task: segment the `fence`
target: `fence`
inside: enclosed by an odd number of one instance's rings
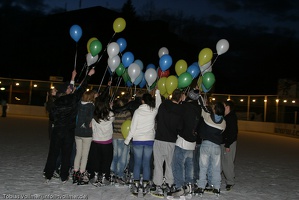
[[[298,118],[297,116],[299,108],[299,99],[284,99],[276,95],[243,95],[206,93],[206,97],[209,102],[218,101],[224,101],[228,99],[232,100],[235,102],[237,114],[240,120],[253,121],[298,124]],[[0,78],[0,97],[7,99],[8,104],[39,106],[44,106],[47,99],[47,93],[50,88],[57,87],[63,82],[31,80],[17,79]],[[135,89],[134,87],[120,87],[112,86],[110,92],[113,97],[116,98],[128,93],[131,95],[136,94],[136,90],[140,90],[145,93],[147,89]],[[105,86],[89,84],[88,86],[88,90],[94,89],[100,92],[104,90]]]

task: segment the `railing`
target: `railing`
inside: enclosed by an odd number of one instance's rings
[[[234,101],[236,106],[236,111],[240,120],[252,121],[286,123],[293,124],[299,124],[297,115],[299,110],[299,99],[284,99],[276,95],[243,95],[206,93],[206,97],[209,102],[216,101],[223,101],[230,99]],[[9,104],[39,106],[44,106],[47,99],[47,93],[50,88],[58,86],[64,82],[47,81],[1,78],[0,76],[0,98],[6,99]],[[146,89],[137,89],[133,87],[120,87],[112,86],[110,92],[111,96],[117,98],[124,94],[128,94],[132,95],[136,93],[136,90],[141,90],[146,93]],[[94,89],[101,92],[107,86],[104,86],[89,84],[87,89],[91,90]]]

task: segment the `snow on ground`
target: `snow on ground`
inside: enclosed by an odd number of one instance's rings
[[[0,118],[0,178],[1,182],[0,187],[0,199],[97,199],[101,200],[116,199],[124,199],[128,200],[139,199],[131,195],[128,187],[122,188],[118,188],[114,186],[96,187],[90,184],[83,186],[73,185],[70,181],[63,185],[59,179],[52,179],[49,184],[45,184],[42,176],[42,172],[46,161],[49,143],[47,132],[47,119],[36,117],[9,116],[6,118]],[[299,139],[288,137],[262,133],[240,132],[237,147],[236,170],[236,185],[231,191],[227,192],[223,183],[220,197],[205,193],[202,197],[192,197],[192,199],[248,200],[263,200],[267,199],[282,200],[295,200],[299,199]],[[148,200],[159,199],[148,194],[143,198]]]

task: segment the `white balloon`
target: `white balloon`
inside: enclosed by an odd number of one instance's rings
[[[131,63],[129,67],[128,68],[128,74],[131,79],[131,82],[134,83],[134,82],[139,75],[141,71],[139,65],[135,63]]]
[[[163,55],[168,54],[169,54],[169,52],[167,48],[165,47],[163,47],[159,49],[158,54],[158,55],[160,59]]]
[[[97,55],[93,57],[91,53],[87,53],[89,54],[86,54],[86,58],[87,66],[89,66],[95,63],[98,59],[98,55]]]
[[[120,51],[120,47],[119,47],[118,43],[114,42],[112,42],[108,45],[107,50],[108,56],[111,58],[117,55],[118,55],[119,51]]]
[[[145,76],[145,79],[148,85],[149,86],[150,86],[156,81],[157,77],[157,71],[155,69],[151,68],[150,68],[148,69],[147,69],[144,76]]]
[[[218,41],[216,45],[217,54],[219,55],[223,54],[228,51],[229,47],[229,44],[227,40],[226,39],[222,39]]]
[[[212,72],[212,67],[210,67],[211,63],[211,61],[209,61],[209,62],[205,64],[202,66],[199,65],[201,75],[203,75],[207,72]]]
[[[114,72],[119,65],[120,63],[120,57],[117,55],[111,58],[108,58],[108,65],[110,68],[111,72]]]

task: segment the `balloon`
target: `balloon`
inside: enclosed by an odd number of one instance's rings
[[[174,90],[178,87],[178,80],[176,76],[172,75],[171,75],[167,78],[166,83],[166,89],[168,94],[172,94]]]
[[[122,62],[125,68],[129,67],[130,64],[133,63],[134,59],[134,57],[133,53],[129,52],[125,52],[122,57]]]
[[[140,84],[143,79],[144,75],[144,72],[141,71],[138,77],[135,79],[134,84],[135,85],[136,85]]]
[[[186,72],[187,68],[187,62],[185,60],[181,59],[177,61],[175,65],[175,70],[177,75],[179,76],[183,73]]]
[[[124,74],[123,72],[122,77],[125,83],[126,83],[131,80],[130,79],[130,78],[128,74],[128,69],[125,69]]]
[[[227,40],[226,39],[222,39],[218,41],[216,45],[217,54],[220,55],[224,54],[229,48],[229,44]]]
[[[192,81],[192,77],[191,74],[187,73],[189,72],[185,72],[181,74],[178,79],[178,88],[181,89],[186,87],[190,85]]]
[[[150,68],[146,70],[145,75],[145,79],[149,87],[156,81],[157,77],[157,73],[155,69]]]
[[[162,56],[159,61],[159,65],[162,71],[167,71],[165,70],[169,69],[172,64],[172,57],[170,55],[166,54]]]
[[[202,80],[203,82],[202,83],[208,91],[209,90],[210,90],[213,85],[215,81],[215,77],[213,73],[212,72],[208,72],[204,74]]]
[[[95,37],[93,37],[89,39],[87,43],[87,52],[90,53],[90,45],[92,41],[97,40],[99,40]]]
[[[98,55],[94,56],[91,55],[91,53],[87,53],[86,56],[87,66],[89,66],[95,63],[98,59]]]
[[[150,68],[156,69],[155,65],[153,64],[148,64],[146,68],[146,70]]]
[[[168,77],[170,73],[170,70],[167,70],[163,72],[162,71],[159,67],[158,69],[158,77],[161,77],[159,78],[164,77]]]
[[[116,69],[120,64],[120,57],[117,55],[111,58],[108,58],[108,65],[112,72],[114,72]]]
[[[140,83],[139,82],[139,87],[142,88],[146,85],[146,82],[144,74],[143,73],[143,77]]]
[[[156,81],[150,86],[147,85],[147,88],[148,92],[149,92],[155,88],[157,83],[157,81]]]
[[[210,89],[206,89],[203,83],[202,82],[201,87],[203,92],[205,93],[209,92],[211,88]]]
[[[165,47],[163,47],[159,49],[158,54],[158,55],[160,59],[163,55],[168,54],[169,54],[169,52],[167,48]]]
[[[80,26],[78,25],[75,25],[71,26],[71,27],[69,31],[71,38],[76,42],[78,42],[80,39],[82,35],[82,30]]]
[[[122,52],[126,49],[127,45],[127,41],[123,38],[120,38],[116,41],[120,48],[120,52]]]
[[[91,42],[90,47],[90,54],[91,52],[92,56],[97,56],[95,55],[99,54],[102,49],[102,45],[100,41],[99,40],[95,40]]]
[[[118,55],[118,54],[120,50],[120,49],[119,45],[115,42],[112,42],[108,45],[107,50],[108,55],[110,58],[115,56]]]
[[[159,79],[157,83],[158,83],[158,89],[160,90],[160,94],[162,95],[166,93],[166,82],[167,78],[165,77],[163,77]]]
[[[203,65],[204,66],[199,66],[201,74],[202,75],[203,75],[207,72],[211,72],[212,71],[212,67],[209,65],[211,65],[211,61],[209,61],[209,62]]]
[[[144,65],[143,67],[143,62],[141,60],[137,59],[133,62],[136,63],[140,68],[142,72]]]
[[[125,72],[125,69],[122,63],[120,63],[118,67],[116,69],[116,73],[119,77],[120,76]]]
[[[211,49],[209,48],[205,48],[201,50],[198,56],[199,61],[199,65],[202,66],[210,61],[211,61],[212,57],[213,57],[213,53]]]
[[[199,75],[200,71],[200,69],[197,63],[196,64],[192,64],[192,65],[188,67],[187,72],[190,73],[193,79],[197,77]]]
[[[121,126],[121,131],[124,138],[125,138],[125,140],[128,135],[130,128],[131,124],[131,120],[127,120],[123,122]]]
[[[133,85],[131,81],[129,79],[126,83],[127,86],[130,87]]]
[[[139,75],[141,71],[139,66],[135,63],[132,63],[128,68],[128,75],[130,76],[132,84],[133,82],[134,84],[134,82]]]
[[[125,28],[126,26],[126,21],[122,18],[118,18],[114,21],[113,26],[113,28],[116,33],[122,32]]]

